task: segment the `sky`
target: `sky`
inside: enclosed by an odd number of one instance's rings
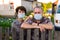
[[[57,0],[37,0],[38,2],[49,3],[47,2],[52,2],[52,3],[56,1]]]
[[[14,2],[14,5],[15,7],[21,5],[21,0],[16,1],[18,0],[0,0],[0,4],[9,4],[9,2]],[[38,2],[49,3],[47,2],[52,2],[52,3],[56,1],[57,0],[37,0]],[[60,2],[59,1],[59,3],[60,3]]]
[[[56,1],[57,0],[37,0],[38,2],[49,3],[47,2],[52,2],[52,3]],[[0,4],[4,3],[1,1],[5,1],[3,2],[7,4],[8,3],[10,2],[8,1],[13,1],[19,3],[17,2],[21,0],[16,1],[18,0],[0,0]]]

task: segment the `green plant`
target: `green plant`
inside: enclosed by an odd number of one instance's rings
[[[10,17],[12,18],[6,17],[0,17],[0,26],[5,27],[11,27],[11,23],[16,19],[14,18]]]
[[[34,11],[30,10],[32,11],[28,11],[26,14],[26,16],[28,16]]]

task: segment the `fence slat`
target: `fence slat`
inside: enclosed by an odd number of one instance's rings
[[[52,34],[52,30],[49,30],[48,40],[52,40],[53,35]]]
[[[9,28],[5,28],[5,39],[3,40],[9,40]]]
[[[20,28],[20,39],[18,40],[24,40],[24,29]]]
[[[31,29],[27,29],[27,40],[31,40]]]
[[[42,32],[41,33],[41,40],[45,40],[45,35],[46,31]]]
[[[16,40],[16,29],[14,27],[12,30],[12,40]]]
[[[0,27],[0,40],[2,40],[2,27]]]
[[[54,40],[60,40],[60,31],[55,31],[54,34]]]
[[[34,29],[34,34],[33,39],[35,40],[39,40],[39,29]]]
[[[40,33],[39,35],[39,29],[34,29],[33,31],[33,35],[31,35],[32,31],[32,29],[27,29],[27,34],[26,36],[25,34],[26,40],[31,40],[33,37],[33,40],[40,40],[39,37]],[[24,37],[24,33],[25,35],[24,31],[24,29],[20,28],[20,34],[19,32],[20,36],[19,40],[25,40]],[[60,31],[55,31],[54,36],[54,40],[60,40]],[[9,40],[9,28],[5,28],[5,36],[4,40]],[[13,28],[12,33],[12,40],[16,40],[16,30],[17,29]],[[41,33],[41,40],[46,40],[46,31],[42,32]],[[48,40],[52,40],[52,31],[50,30],[51,31],[47,31],[49,32],[48,36]],[[2,27],[0,27],[0,40],[2,40]]]

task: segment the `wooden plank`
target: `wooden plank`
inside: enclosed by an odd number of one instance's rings
[[[60,31],[55,31],[54,34],[54,40],[60,40]]]
[[[41,33],[41,40],[45,40],[45,35],[46,31],[42,32]]]
[[[31,29],[27,29],[27,40],[31,40]]]
[[[9,40],[9,28],[5,28],[5,39],[3,40]]]
[[[0,27],[0,40],[2,40],[2,27]]]
[[[16,40],[16,29],[14,27],[12,30],[12,40]]]
[[[20,39],[18,40],[24,40],[24,29],[20,28]]]
[[[39,29],[34,29],[34,33],[33,40],[39,40]]]
[[[52,40],[53,34],[52,36],[52,31],[54,30],[49,30],[48,40]]]

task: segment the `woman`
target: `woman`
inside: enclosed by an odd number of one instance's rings
[[[19,32],[21,25],[24,21],[25,13],[26,15],[26,8],[22,6],[20,6],[16,8],[16,19],[12,24],[12,29],[13,31],[13,27],[16,31],[16,39],[14,40],[19,40]],[[14,34],[13,33],[13,35],[14,35]]]

